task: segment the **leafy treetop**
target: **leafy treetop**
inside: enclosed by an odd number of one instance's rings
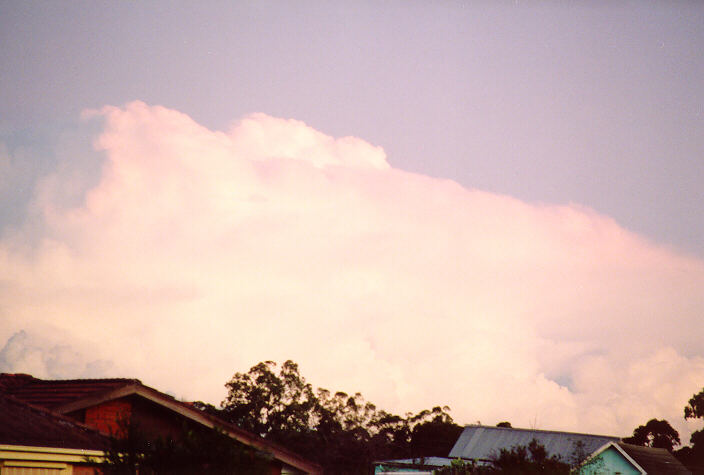
[[[377,460],[434,456],[446,456],[463,429],[452,421],[447,405],[401,416],[381,410],[358,393],[351,395],[340,391],[334,392],[321,388],[315,390],[299,373],[297,364],[289,360],[283,364],[277,374],[277,364],[271,361],[260,362],[245,373],[235,373],[227,384],[228,394],[219,409],[209,404],[196,403],[196,407],[289,448],[307,459],[317,462],[329,473],[367,473],[372,462]]]
[[[659,448],[664,448],[671,452],[673,451],[674,447],[680,445],[679,433],[665,420],[651,419],[647,423],[636,428],[633,432],[633,436],[628,438],[624,438],[623,441],[630,444],[644,446]]]

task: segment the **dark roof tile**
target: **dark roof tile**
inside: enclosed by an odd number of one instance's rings
[[[107,447],[108,439],[93,429],[66,417],[51,412],[43,408],[28,404],[0,391],[0,444],[45,447],[96,450],[102,450]]]
[[[25,374],[0,374],[0,390],[22,401],[51,409],[83,398],[92,395],[112,390],[121,387],[134,384],[141,384],[140,380],[119,378],[105,379],[55,380],[41,380]]]
[[[93,379],[71,380],[41,380],[28,375],[0,374],[0,396],[3,392],[19,400],[59,412],[72,412],[66,407],[77,404],[79,408],[87,402],[95,404],[102,399],[110,400],[115,397],[115,391],[121,393],[120,397],[124,397],[124,392],[116,391],[131,386],[133,391],[153,400],[158,404],[182,408],[184,417],[197,415],[223,430],[238,435],[233,437],[241,442],[272,453],[286,463],[306,472],[320,473],[320,467],[307,461],[296,453],[263,438],[197,409],[192,404],[179,401],[171,396],[144,385],[137,379]]]
[[[668,451],[662,448],[656,448],[633,445],[620,442],[617,444],[625,452],[649,474],[666,475],[685,475],[692,473]]]

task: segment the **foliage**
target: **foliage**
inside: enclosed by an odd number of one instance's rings
[[[636,428],[633,432],[633,436],[628,438],[624,438],[623,441],[630,444],[658,448],[664,448],[673,453],[674,447],[680,445],[679,433],[665,420],[651,419],[647,423]]]
[[[678,432],[665,420],[652,419],[644,425],[637,427],[634,431],[632,437],[622,439],[627,443],[668,449],[682,463],[695,474],[704,474],[704,430],[694,431],[690,438],[690,446],[686,446],[674,451],[674,447],[681,444]],[[691,397],[684,409],[684,419],[699,419],[704,418],[704,389]]]
[[[449,453],[461,434],[463,429],[460,425],[454,424],[451,418],[447,413],[450,409],[446,406],[442,408],[434,407],[428,415],[425,410],[415,417],[431,417],[431,419],[415,425],[412,430],[410,447],[411,453],[415,456],[435,456],[446,457]]]
[[[433,471],[434,475],[471,475],[475,474],[486,473],[487,468],[483,468],[477,465],[475,461],[471,460],[465,460],[457,458],[451,461],[451,466]]]
[[[530,474],[534,473],[551,474],[570,474],[570,465],[556,456],[548,456],[546,448],[534,439],[526,446],[519,446],[508,449],[501,449],[500,453],[491,460],[492,467],[490,473],[515,474]]]
[[[675,452],[674,455],[695,474],[704,473],[704,430],[700,430],[692,433],[689,447],[683,447]],[[704,388],[698,393],[693,395],[684,408],[684,418],[689,419],[704,418]]]
[[[687,404],[684,409],[684,419],[704,418],[704,388],[700,392],[692,396]]]
[[[284,363],[278,376],[271,370],[277,365],[270,360],[256,365],[247,373],[236,373],[226,385],[229,391],[227,398],[223,404],[226,418],[241,428],[265,437],[271,433],[280,433],[290,431],[299,431],[304,432],[314,425],[312,409],[316,406],[317,401],[310,384],[298,375],[298,366],[290,360]]]
[[[438,475],[479,475],[502,474],[511,475],[534,474],[566,475],[570,473],[571,466],[556,456],[548,456],[545,447],[534,439],[527,446],[523,445],[516,446],[509,449],[503,449],[492,457],[488,464],[481,465],[469,460],[453,460],[450,466],[434,471]]]
[[[210,429],[190,430],[185,427],[177,437],[151,439],[134,424],[126,424],[122,432],[126,437],[113,438],[110,447],[106,449],[104,461],[98,466],[105,475],[123,475],[132,474],[149,475],[202,473],[225,474],[258,474],[267,472],[270,460],[269,455],[238,443],[223,433]]]
[[[267,361],[255,365],[247,373],[235,373],[227,384],[228,394],[220,409],[199,402],[196,406],[200,409],[285,446],[306,458],[319,464],[329,473],[367,473],[372,462],[376,460],[419,457],[435,455],[446,456],[463,428],[453,423],[448,407],[437,407],[414,414],[410,413],[401,416],[377,409],[375,405],[365,400],[360,393],[333,392],[320,388],[315,390],[299,373],[297,364],[287,360],[276,374],[276,363]]]

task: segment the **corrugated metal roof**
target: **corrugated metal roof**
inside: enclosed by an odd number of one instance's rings
[[[449,454],[450,459],[457,457],[478,460],[487,460],[499,454],[501,449],[510,449],[517,446],[527,446],[534,438],[540,444],[544,446],[549,456],[558,456],[564,461],[570,463],[574,461],[577,451],[584,456],[592,453],[607,443],[612,441],[616,442],[621,440],[617,437],[576,433],[499,427],[475,425],[470,425],[465,427],[462,433]]]
[[[662,475],[691,475],[691,472],[669,452],[665,449],[639,446],[622,443],[618,443],[618,446],[634,460],[645,470],[647,474]]]

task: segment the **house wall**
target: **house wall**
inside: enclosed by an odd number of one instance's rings
[[[93,450],[25,446],[5,445],[0,445],[0,475],[99,475],[99,471],[95,466],[85,461],[86,457],[102,458],[102,452]]]
[[[102,472],[95,468],[91,466],[81,465],[73,465],[73,471],[72,475],[100,475]]]
[[[125,436],[125,421],[132,423],[140,434],[148,438],[168,438],[179,439],[184,434],[184,429],[198,431],[209,430],[173,411],[153,402],[140,397],[128,396],[123,398],[107,402],[68,414],[107,435],[120,437]],[[272,461],[268,475],[277,475],[299,473],[298,471],[283,471],[281,462]]]
[[[124,435],[125,426],[123,421],[128,421],[135,424],[136,429],[144,436],[151,438],[169,438],[178,439],[183,435],[184,429],[197,431],[210,430],[173,411],[151,401],[134,395],[107,402],[72,413],[68,415],[105,434],[120,437]],[[269,475],[275,475],[298,474],[298,471],[275,460],[271,462]]]
[[[580,475],[639,475],[641,472],[634,467],[629,461],[624,458],[622,454],[613,447],[610,447],[604,451],[585,465],[579,471]]]
[[[0,462],[0,475],[99,475],[101,472],[97,469],[90,466],[43,462],[29,461],[14,461],[9,463]]]
[[[131,415],[131,405],[128,401],[122,400],[109,401],[90,408],[85,409],[83,422],[87,425],[107,435],[114,435],[118,437],[124,435],[125,426],[122,421],[128,421]]]
[[[108,401],[68,415],[107,435],[121,437],[125,436],[126,423],[134,423],[140,432],[149,437],[157,438],[178,437],[182,432],[185,423],[190,422],[181,416],[161,406],[137,397],[129,396],[115,400]]]
[[[58,468],[54,465],[48,467],[41,464],[36,464],[32,466],[26,466],[22,463],[17,466],[0,466],[0,475],[67,475],[71,474],[68,467]]]
[[[175,412],[151,401],[139,397],[129,398],[132,408],[132,416],[131,420],[135,425],[139,432],[150,438],[168,438],[179,439],[182,435],[185,428],[193,430],[201,430],[204,428]]]

